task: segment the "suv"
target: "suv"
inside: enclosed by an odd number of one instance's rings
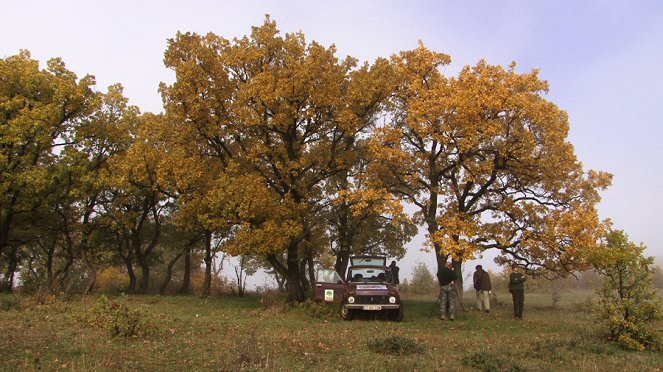
[[[404,308],[400,298],[397,286],[393,281],[393,277],[390,269],[386,264],[386,258],[377,256],[358,256],[349,258],[351,263],[348,268],[345,280],[335,271],[326,269],[319,270],[316,282],[316,299],[327,302],[340,303],[340,314],[342,319],[351,320],[361,312],[386,313],[390,320],[399,321],[403,320]]]

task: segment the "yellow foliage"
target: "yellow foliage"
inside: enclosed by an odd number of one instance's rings
[[[129,281],[127,273],[115,267],[111,266],[98,272],[95,284],[96,288],[99,292],[108,293],[124,291],[128,287]]]

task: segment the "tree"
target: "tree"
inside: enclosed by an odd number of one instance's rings
[[[314,222],[322,208],[324,187],[328,178],[346,168],[341,161],[352,153],[349,138],[362,131],[366,124],[359,115],[366,111],[352,109],[354,104],[362,101],[362,91],[349,90],[350,72],[357,62],[350,58],[340,62],[335,56],[335,47],[326,48],[315,42],[307,44],[302,34],[288,34],[280,36],[275,23],[268,18],[262,26],[253,28],[251,35],[231,42],[216,35],[178,34],[169,44],[165,59],[166,65],[176,71],[176,84],[161,87],[167,110],[180,120],[178,125],[189,127],[201,151],[217,160],[216,188],[208,195],[219,205],[208,218],[219,226],[237,225],[237,234],[233,242],[224,248],[234,255],[263,255],[287,282],[286,286],[293,301],[303,301],[308,284],[303,266],[311,268],[313,251],[307,240],[315,234]]]
[[[58,159],[58,149],[66,144],[67,136],[79,122],[95,108],[96,95],[91,88],[94,84],[94,78],[88,75],[80,79],[72,72],[68,70],[60,59],[49,59],[47,69],[40,70],[38,61],[31,59],[29,52],[22,50],[19,54],[0,60],[0,125],[2,129],[0,137],[0,266],[6,269],[1,290],[11,290],[10,283],[17,265],[17,251],[21,243],[12,233],[16,227],[16,218],[34,213],[40,208],[47,197],[58,189],[58,181],[53,175],[52,168]]]
[[[405,254],[405,245],[417,232],[416,226],[405,214],[400,203],[393,198],[386,190],[374,189],[366,174],[367,168],[371,161],[366,155],[366,146],[356,146],[354,150],[358,159],[354,165],[339,175],[330,179],[328,186],[328,193],[333,198],[330,202],[328,209],[324,214],[332,251],[336,257],[334,269],[343,276],[345,272],[351,255],[382,255],[399,259]]]
[[[405,290],[410,291],[416,294],[427,294],[434,293],[438,287],[437,281],[435,280],[428,267],[424,262],[417,262],[413,270],[411,280],[407,284],[407,288],[405,282],[403,285]]]
[[[111,158],[125,154],[131,144],[130,132],[139,114],[138,107],[128,105],[128,99],[123,96],[123,88],[119,83],[109,87],[107,93],[99,95],[99,104],[93,112],[82,121],[72,133],[70,141],[62,152],[57,169],[60,186],[57,197],[51,207],[60,219],[60,228],[64,249],[68,258],[67,265],[75,258],[81,260],[87,273],[85,292],[92,292],[96,279],[95,256],[100,254],[102,245],[98,239],[104,239],[108,236],[98,237],[94,236],[104,224],[102,203],[109,197],[110,180],[109,175],[109,162]],[[68,274],[65,265],[62,281]],[[96,238],[96,244],[91,243]]]
[[[158,176],[162,165],[159,147],[159,134],[163,127],[163,117],[159,115],[145,114],[136,118],[129,132],[133,140],[126,152],[111,159],[109,167],[109,197],[104,206],[106,219],[118,236],[117,253],[124,259],[130,278],[130,291],[137,290],[131,286],[136,284],[132,267],[134,258],[141,270],[141,276],[138,282],[138,292],[145,293],[149,289],[150,267],[155,259],[153,252],[159,241],[164,216],[169,206],[168,201],[161,190]]]
[[[539,80],[537,70],[524,74],[517,74],[514,63],[507,69],[481,61],[473,67],[466,66],[456,78],[445,78],[437,67],[450,63],[449,56],[431,51],[422,45],[417,49],[400,53],[392,58],[401,78],[394,100],[393,121],[378,130],[371,146],[376,158],[374,173],[390,190],[418,208],[416,220],[427,227],[429,241],[435,252],[438,269],[451,255],[462,286],[461,263],[488,249],[499,249],[502,254],[498,262],[517,262],[531,272],[546,271],[563,275],[582,262],[578,253],[597,239],[600,225],[595,207],[600,199],[597,191],[610,185],[611,176],[605,173],[583,170],[566,138],[569,126],[567,115],[556,106],[542,97],[548,88],[547,82]]]
[[[643,253],[646,247],[642,245],[637,245],[629,241],[627,236],[622,230],[609,230],[601,244],[589,251],[587,257],[592,266],[603,276],[603,285],[597,292],[598,300],[595,304],[595,310],[597,318],[610,332],[610,339],[616,341],[625,348],[634,350],[655,349],[659,350],[663,344],[663,334],[655,328],[659,320],[663,318],[663,302],[659,299],[653,286],[654,261],[652,257],[644,257]]]

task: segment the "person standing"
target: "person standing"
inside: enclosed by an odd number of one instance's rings
[[[522,316],[524,304],[524,283],[527,279],[525,275],[520,272],[517,265],[512,265],[512,271],[509,276],[509,283],[508,287],[509,291],[512,295],[514,310],[514,317],[517,319],[522,320]]]
[[[393,283],[396,284],[400,284],[399,277],[399,268],[400,267],[396,266],[396,261],[392,261],[389,267],[392,273]]]
[[[480,311],[490,312],[490,292],[492,288],[488,272],[484,271],[481,265],[477,265],[473,277],[474,288],[475,288],[477,295],[477,306]]]
[[[440,286],[440,320],[447,320],[447,313],[446,309],[448,308],[449,319],[453,321],[455,318],[455,304],[456,300],[455,283],[457,276],[454,270],[451,262],[448,262],[445,267],[439,269],[437,275]]]

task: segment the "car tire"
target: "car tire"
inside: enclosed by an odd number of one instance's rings
[[[389,314],[388,315],[389,320],[393,321],[398,322],[402,321],[404,316],[404,307],[402,303],[401,302],[399,309],[394,310],[390,310]]]
[[[340,315],[342,319],[348,321],[353,319],[354,317],[354,311],[346,308],[344,305],[341,305],[340,308]]]

